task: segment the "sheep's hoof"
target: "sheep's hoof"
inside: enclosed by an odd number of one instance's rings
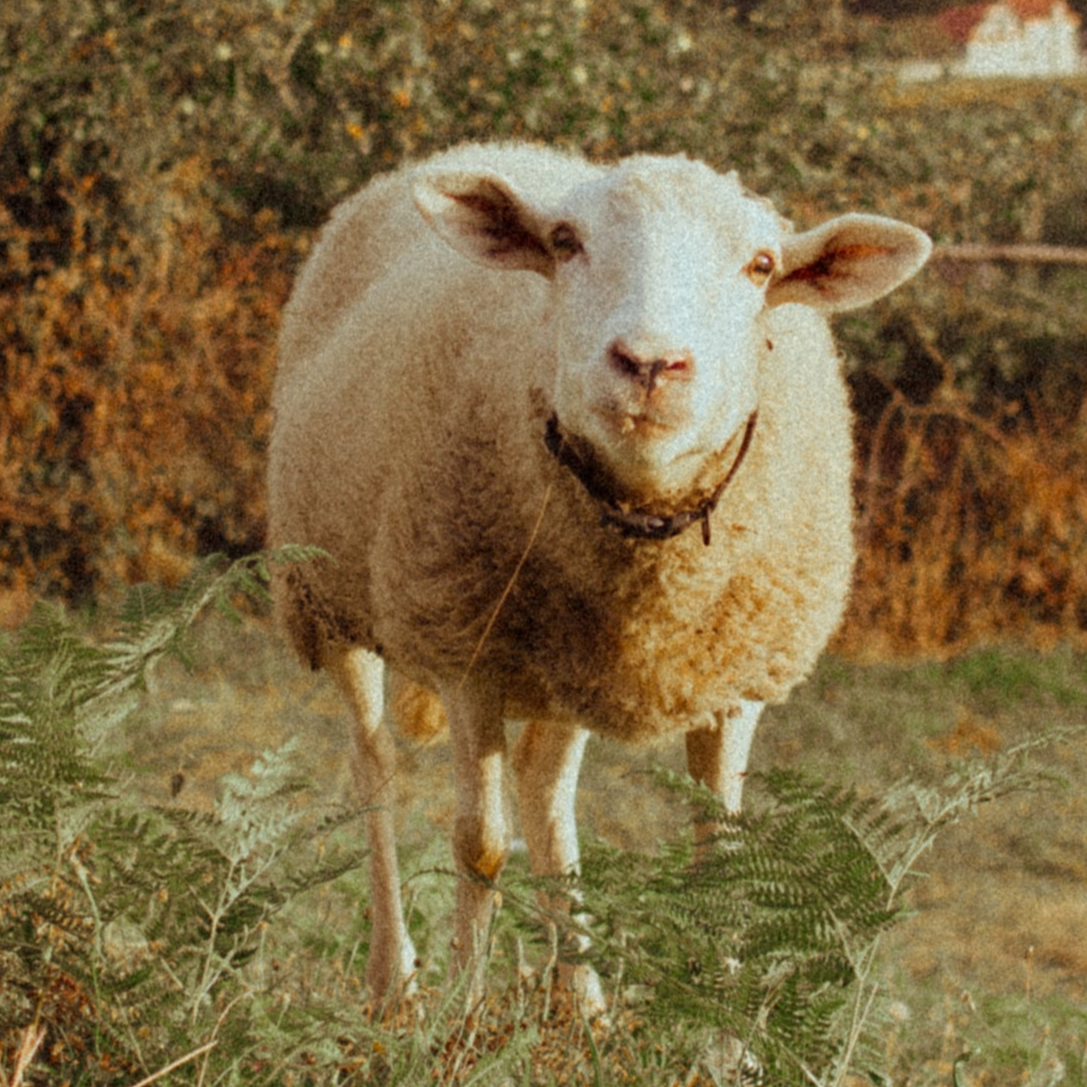
[[[765,1071],[761,1063],[752,1051],[745,1046],[741,1040],[731,1035],[725,1035],[708,1044],[701,1057],[701,1062],[710,1072],[715,1082],[736,1084],[742,1087],[762,1087],[765,1081]]]
[[[389,1015],[402,1004],[418,994],[417,966],[412,949],[410,958],[406,956],[392,968],[385,962],[371,962],[366,975],[367,986],[370,992],[372,1005],[376,1013],[383,1015]]]
[[[601,1021],[607,1019],[607,1004],[599,976],[592,967],[584,964],[576,965],[564,963],[560,965],[559,976],[560,985],[572,994],[580,1011],[589,1019]]]

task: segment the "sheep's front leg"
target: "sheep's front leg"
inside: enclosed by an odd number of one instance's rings
[[[686,734],[686,744],[688,768],[691,778],[704,784],[720,796],[729,812],[740,812],[743,783],[754,733],[763,708],[763,702],[741,702],[738,712],[714,712],[712,724],[707,727],[693,729]],[[719,829],[715,822],[700,822],[695,825],[696,846],[700,849]]]
[[[524,728],[513,753],[513,767],[516,777],[522,831],[527,843],[532,871],[535,876],[560,876],[577,874],[579,870],[579,852],[575,814],[576,791],[580,767],[589,733],[578,727],[560,724],[529,722]],[[589,1013],[604,1011],[604,1001],[599,979],[591,967],[563,962],[559,969],[560,982],[578,995]],[[571,901],[556,901],[552,896],[540,895],[541,906],[548,910],[568,908]],[[579,939],[576,950],[584,950],[584,942]],[[579,901],[575,891],[573,902]]]
[[[354,773],[362,803],[371,806],[366,816],[371,894],[371,946],[366,979],[375,1002],[412,989],[416,954],[404,921],[394,827],[395,771],[395,750],[392,737],[384,726],[383,664],[380,658],[364,649],[353,649],[336,656],[326,666],[350,705],[356,723]]]
[[[455,967],[462,969],[471,965],[474,972],[469,987],[470,999],[481,997],[485,946],[494,906],[493,884],[508,858],[510,840],[503,775],[506,755],[501,696],[482,682],[468,681],[442,693],[452,740],[456,797],[453,849],[457,873],[455,935]]]

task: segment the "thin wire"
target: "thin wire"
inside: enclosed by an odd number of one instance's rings
[[[512,574],[487,622],[468,663],[457,690],[463,690],[472,669],[478,659],[483,647],[493,628],[502,609],[512,590],[541,530],[543,521],[552,493],[552,483],[547,484],[539,512],[528,541]]]

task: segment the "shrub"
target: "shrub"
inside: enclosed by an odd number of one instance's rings
[[[1079,241],[1085,122],[1078,82],[898,85],[879,23],[835,19],[833,7],[778,0],[732,7],[693,0],[533,0],[510,7],[487,0],[251,0],[147,5],[136,0],[29,0],[0,12],[0,569],[8,591],[41,590],[79,599],[140,575],[175,579],[195,554],[217,549],[240,553],[260,542],[264,522],[262,469],[277,316],[313,230],[337,201],[377,172],[460,139],[522,137],[554,141],[607,158],[637,150],[688,152],[740,174],[802,224],[850,207],[909,218],[943,241]],[[885,625],[889,651],[942,652],[1015,629],[1041,640],[1080,635],[1087,624],[1079,544],[1087,528],[1074,500],[1085,479],[1078,441],[1087,322],[1078,303],[1084,272],[940,264],[874,309],[842,321],[840,334],[853,365],[864,470],[858,478],[863,552],[857,602],[840,646],[872,644],[865,631]]]
[[[362,847],[339,848],[334,831],[358,818],[357,810],[314,810],[299,802],[305,786],[290,766],[289,751],[265,753],[250,775],[225,778],[214,814],[204,815],[177,807],[143,805],[126,785],[114,731],[136,709],[146,672],[160,657],[182,648],[190,625],[210,605],[226,606],[238,591],[260,592],[269,561],[302,560],[308,553],[295,549],[240,560],[226,569],[209,561],[174,594],[143,587],[130,593],[116,630],[96,642],[80,635],[56,607],[42,605],[0,654],[0,1079],[6,1083],[41,1082],[62,1068],[62,1078],[95,1083],[127,1082],[183,1056],[182,1065],[203,1056],[227,1040],[225,1066],[256,1065],[264,1055],[255,1031],[266,1009],[254,1010],[259,987],[242,970],[260,948],[268,922],[304,891],[333,880],[362,863]]]

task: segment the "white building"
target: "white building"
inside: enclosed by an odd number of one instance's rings
[[[1079,18],[1069,7],[1065,0],[998,0],[986,8],[967,38],[965,58],[958,70],[959,74],[975,77],[1038,77],[1072,75],[1083,71],[1079,40]]]

